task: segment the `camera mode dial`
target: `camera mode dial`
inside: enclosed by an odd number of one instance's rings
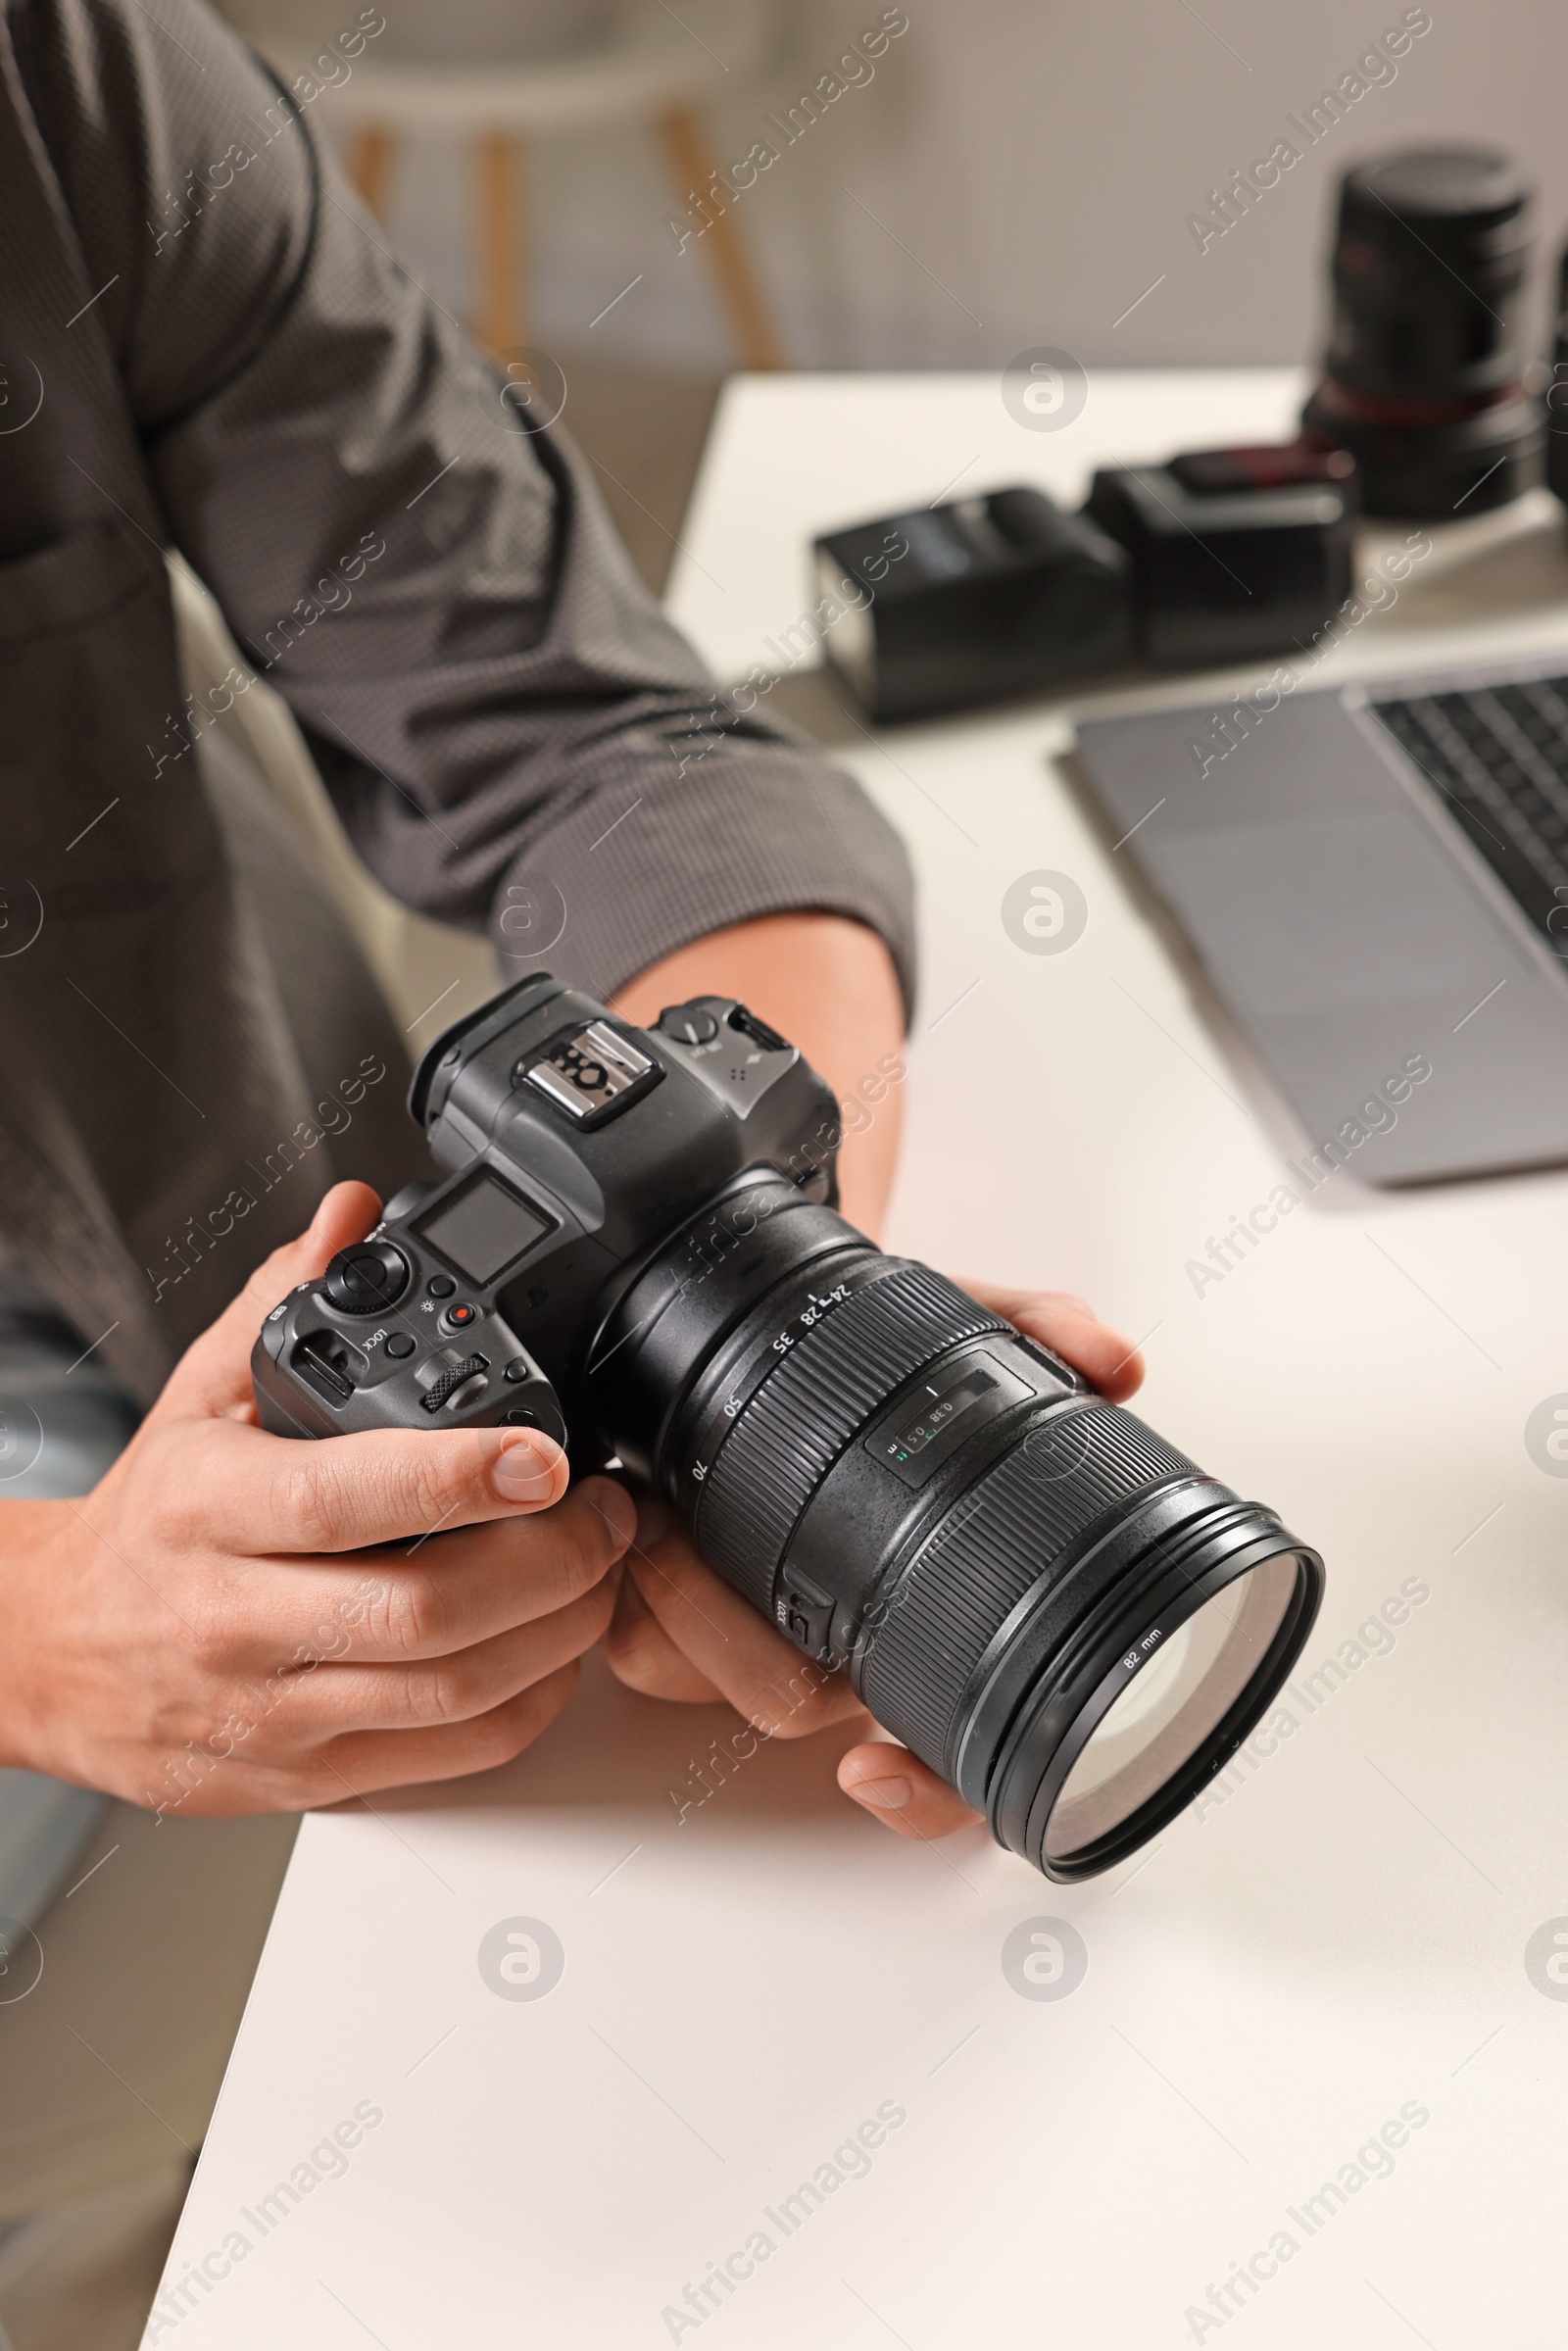
[[[377,1314],[395,1303],[409,1285],[410,1269],[405,1253],[388,1241],[360,1242],[339,1252],[328,1267],[324,1279],[325,1294],[333,1305],[350,1314]]]
[[[699,1000],[690,1004],[668,1006],[662,1010],[656,1025],[659,1032],[690,1047],[696,1048],[712,1042],[719,1034],[719,1022],[711,1009]]]

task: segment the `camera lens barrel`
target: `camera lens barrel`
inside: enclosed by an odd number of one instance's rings
[[[1520,303],[1530,256],[1529,186],[1508,157],[1494,151],[1457,147],[1397,153],[1358,164],[1343,177],[1333,276],[1338,305],[1328,357],[1331,371],[1346,388],[1388,397],[1450,398],[1496,391],[1516,380],[1520,370]]]
[[[583,1388],[608,1440],[677,1507],[707,1560],[815,1661],[843,1667],[877,1719],[986,1814],[999,1839],[1058,1879],[1090,1875],[1134,1849],[1230,1758],[1289,1672],[1318,1605],[1321,1566],[1268,1511],[1241,1500],[1128,1413],[1102,1401],[1071,1369],[927,1266],[882,1254],[843,1220],[777,1179],[740,1186],[637,1275],[593,1342]]]
[[[1365,509],[1374,515],[1441,515],[1501,505],[1538,478],[1544,431],[1540,406],[1523,391],[1523,300],[1530,256],[1529,185],[1505,154],[1455,145],[1398,152],[1359,163],[1344,174],[1332,272],[1334,309],[1324,375],[1302,417],[1308,437],[1353,455],[1361,474]]]
[[[950,1349],[982,1334],[1003,1334],[1006,1326],[923,1266],[877,1257],[843,1270],[819,1328],[808,1330],[760,1385],[707,1470],[698,1499],[694,1531],[704,1555],[761,1607],[777,1614],[779,1568],[797,1533],[809,1543],[805,1524],[835,1465],[890,1398]],[[789,1319],[796,1322],[833,1290],[814,1285],[811,1298]]]

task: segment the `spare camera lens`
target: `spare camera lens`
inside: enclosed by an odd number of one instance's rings
[[[1529,187],[1509,158],[1493,150],[1457,146],[1401,151],[1356,165],[1344,175],[1332,272],[1335,309],[1324,375],[1302,416],[1308,437],[1352,454],[1360,470],[1365,511],[1376,515],[1436,517],[1498,507],[1538,480],[1544,428],[1539,407],[1524,389],[1521,309],[1530,252]]]
[[[1558,261],[1557,311],[1550,379],[1544,394],[1547,433],[1546,456],[1546,483],[1556,498],[1568,505],[1568,250]]]

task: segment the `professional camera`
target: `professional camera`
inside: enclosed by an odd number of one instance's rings
[[[1235,1753],[1290,1672],[1321,1599],[1322,1564],[1265,1507],[1241,1500],[1126,1412],[1103,1403],[1069,1366],[924,1265],[883,1253],[835,1211],[839,1115],[830,1092],[796,1051],[739,1003],[709,997],[666,1009],[645,1033],[546,973],[532,974],[439,1039],[419,1064],[410,1101],[450,1179],[400,1193],[375,1229],[267,1317],[252,1359],[262,1423],[275,1434],[321,1438],[344,1430],[535,1425],[565,1441],[578,1470],[617,1460],[667,1499],[709,1563],[811,1659],[843,1669],[877,1719],[984,1811],[999,1840],[1062,1882],[1103,1871],[1160,1829]]]

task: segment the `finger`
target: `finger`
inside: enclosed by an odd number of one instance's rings
[[[233,1758],[209,1774],[182,1808],[193,1814],[236,1816],[271,1811],[296,1811],[338,1804],[390,1788],[415,1786],[491,1769],[512,1760],[549,1726],[569,1698],[579,1668],[570,1662],[480,1717],[428,1730],[349,1733],[333,1738],[312,1754],[286,1765],[248,1760],[243,1746],[235,1747]]]
[[[585,1481],[549,1512],[498,1524],[448,1532],[413,1546],[366,1551],[338,1560],[280,1557],[235,1563],[221,1582],[181,1595],[181,1608],[202,1657],[218,1670],[271,1677],[327,1662],[373,1666],[446,1658],[565,1608],[601,1584],[624,1548],[633,1511],[623,1490],[604,1479]]]
[[[147,1487],[145,1500],[164,1536],[185,1548],[223,1548],[234,1555],[338,1553],[383,1543],[413,1543],[443,1530],[552,1507],[565,1491],[568,1469],[563,1449],[541,1431],[505,1427],[435,1432],[378,1429],[316,1442],[279,1438],[236,1420],[186,1423],[170,1433],[171,1443],[138,1455],[136,1473]],[[603,1503],[624,1542],[634,1527],[633,1505],[611,1497]]]
[[[1099,1321],[1085,1300],[1072,1294],[1026,1291],[978,1283],[961,1285],[981,1303],[1012,1322],[1021,1332],[1059,1354],[1085,1376],[1109,1401],[1122,1401],[1142,1385],[1146,1366],[1140,1351],[1123,1335]]]
[[[673,1532],[645,1549],[635,1547],[627,1553],[628,1568],[643,1597],[674,1645],[720,1694],[767,1735],[794,1739],[865,1713],[847,1683],[838,1675],[802,1655],[704,1563],[684,1536]]]
[[[723,1693],[678,1649],[644,1599],[633,1576],[622,1576],[612,1618],[603,1642],[612,1671],[623,1684],[641,1693],[670,1701],[697,1703],[723,1702]]]
[[[377,1195],[364,1183],[346,1182],[334,1185],[322,1199],[305,1234],[269,1254],[222,1314],[184,1353],[153,1409],[155,1417],[220,1414],[251,1405],[250,1354],[264,1318],[295,1286],[321,1277],[334,1254],[371,1230],[381,1210]]]
[[[454,1653],[410,1666],[327,1662],[287,1682],[277,1703],[256,1721],[244,1743],[257,1760],[278,1759],[350,1733],[419,1731],[466,1722],[487,1714],[578,1658],[606,1632],[614,1602],[614,1590],[607,1581],[555,1612]]]
[[[841,1789],[876,1818],[905,1837],[922,1840],[944,1837],[957,1829],[977,1823],[981,1817],[947,1783],[902,1746],[881,1740],[852,1747],[839,1761],[838,1780]]]
[[[536,1739],[560,1713],[576,1683],[579,1667],[573,1661],[483,1715],[463,1723],[420,1731],[353,1733],[333,1741],[319,1756],[319,1794],[308,1800],[323,1803],[391,1787],[417,1786],[493,1769],[510,1761]]]

